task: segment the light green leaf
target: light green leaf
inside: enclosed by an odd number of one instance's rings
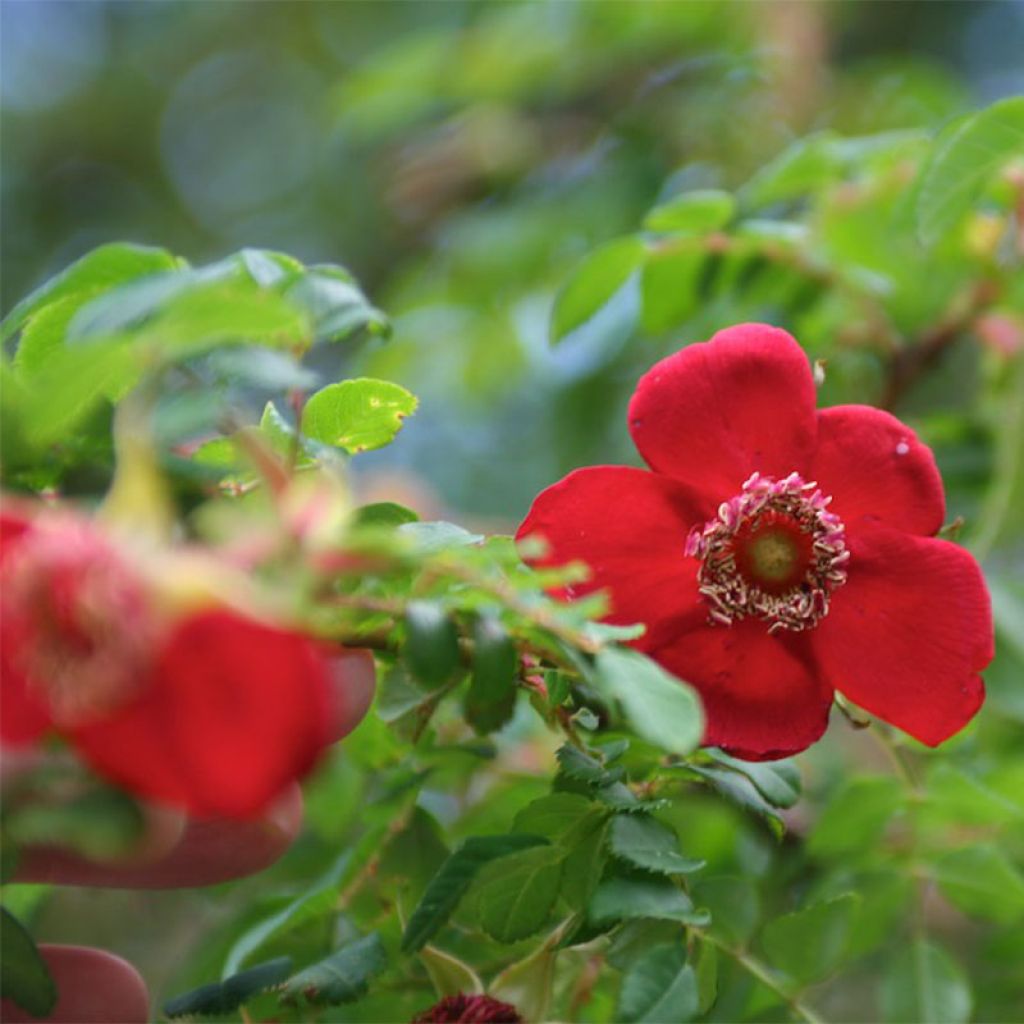
[[[446,922],[479,871],[486,864],[494,859],[547,843],[542,837],[517,834],[468,838],[451,854],[431,881],[419,904],[408,921],[402,940],[402,951],[415,952],[422,948]]]
[[[668,673],[654,662],[638,652],[624,648],[607,647],[596,656],[596,680],[604,691],[621,704],[627,720],[640,737],[668,752],[683,755],[689,753],[699,745],[704,729],[704,715],[696,692],[687,684]]]
[[[655,947],[637,958],[628,969],[624,977],[615,1019],[624,1022],[641,1022],[682,1024],[693,1019],[698,1010],[698,997],[697,980],[692,968],[685,963],[685,951],[681,944]]]
[[[356,508],[354,515],[354,525],[358,527],[379,528],[391,528],[400,526],[404,524],[418,522],[418,515],[412,510],[395,502],[378,502]]]
[[[393,382],[361,378],[329,385],[312,395],[305,405],[302,422],[302,432],[313,439],[353,453],[380,448],[390,443],[402,427],[404,418],[415,412],[418,402],[411,393]]]
[[[989,843],[971,845],[948,853],[934,863],[932,872],[947,899],[964,912],[1008,925],[1024,917],[1024,877],[997,847]]]
[[[25,324],[27,320],[48,305],[82,293],[91,297],[126,281],[180,267],[180,261],[166,250],[127,243],[112,243],[98,247],[43,284],[15,306],[3,322],[0,341],[4,341]]]
[[[491,862],[482,869],[474,885],[476,905],[479,909],[480,922],[486,932],[498,942],[511,943],[532,935],[546,923],[559,891],[565,854],[559,847],[544,846],[520,851]]]
[[[643,225],[646,230],[657,232],[688,232],[703,233],[715,231],[724,227],[732,218],[736,209],[736,200],[730,193],[718,190],[696,190],[681,194],[652,209],[645,218]]]
[[[387,960],[383,944],[378,934],[374,932],[358,940],[348,943],[331,955],[288,979],[282,988],[281,1001],[294,1004],[301,1002],[311,1005],[337,1005],[353,1001],[366,994],[370,978],[382,970]]]
[[[551,339],[556,343],[587,322],[605,306],[640,266],[646,253],[646,248],[642,240],[634,237],[626,237],[611,242],[590,253],[576,269],[556,297],[552,314]]]
[[[926,1022],[930,1024],[964,1024],[970,1019],[973,1001],[968,979],[961,968],[946,951],[926,940],[918,939],[898,949],[886,966],[881,989],[881,1000],[884,1020],[896,1024],[911,1022]]]
[[[707,912],[695,910],[692,902],[686,894],[669,880],[664,878],[623,877],[606,879],[599,884],[589,904],[587,917],[595,923],[619,919],[625,920],[643,918],[679,921],[688,924],[706,925],[711,920]]]
[[[860,902],[854,894],[847,893],[833,899],[816,903],[796,912],[781,916],[768,923],[763,934],[763,944],[769,961],[797,981],[808,982],[824,978],[839,966],[848,951],[851,927]]]
[[[840,150],[836,146],[837,136],[831,132],[818,132],[796,141],[761,169],[740,190],[739,197],[744,209],[755,209],[800,197],[834,180],[842,165]]]
[[[389,321],[383,313],[371,305],[350,274],[341,267],[325,265],[311,267],[291,284],[286,293],[287,298],[295,305],[305,310],[312,320],[315,341],[341,341],[364,329],[375,335],[387,334],[390,329]]]
[[[960,120],[938,136],[930,159],[922,172],[915,208],[919,236],[926,245],[933,244],[958,223],[976,200],[987,183],[999,169],[1015,157],[1024,158],[1024,97],[1018,96],[1002,100],[981,111]]]
[[[0,963],[0,994],[5,999],[9,999],[35,1017],[45,1017],[51,1012],[57,1000],[57,990],[46,964],[39,953],[30,935],[17,919],[5,907],[0,909],[0,948],[3,954]]]
[[[619,814],[612,821],[609,843],[611,851],[616,857],[643,869],[665,875],[690,874],[704,867],[705,861],[685,858],[678,851],[678,839],[674,831],[653,818],[643,814]]]

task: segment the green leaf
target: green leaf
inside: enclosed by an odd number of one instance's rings
[[[395,502],[378,502],[359,507],[354,512],[354,525],[358,527],[379,528],[394,528],[404,524],[417,522],[420,517],[412,510]]]
[[[852,780],[829,802],[809,837],[808,850],[814,857],[831,859],[874,848],[891,819],[906,801],[900,782],[889,776],[864,776]]]
[[[462,993],[473,994],[482,994],[484,990],[483,982],[470,965],[448,953],[427,944],[418,955],[429,976],[439,998]]]
[[[446,922],[480,869],[494,859],[547,843],[542,837],[517,834],[492,836],[471,837],[451,854],[431,881],[419,904],[409,920],[404,933],[401,947],[404,952],[415,952],[422,948]]]
[[[591,252],[575,270],[556,297],[552,314],[551,339],[556,343],[587,322],[605,306],[640,266],[646,253],[646,246],[640,238],[626,237],[611,242]]]
[[[515,831],[542,836],[555,840],[567,835],[581,822],[590,817],[595,809],[595,804],[585,797],[574,793],[556,792],[532,801],[515,816],[513,827]]]
[[[51,1012],[57,1001],[57,990],[48,968],[29,933],[15,917],[5,908],[0,908],[0,947],[2,954],[0,961],[0,996],[11,1000],[24,1010],[36,1017],[45,1017]]]
[[[220,982],[205,985],[176,997],[165,1003],[163,1011],[169,1018],[189,1015],[214,1015],[231,1013],[254,996],[281,983],[292,971],[292,961],[290,957],[279,957],[233,975]]]
[[[818,902],[796,912],[781,916],[768,923],[764,930],[762,939],[768,960],[795,980],[805,982],[822,979],[834,971],[841,963],[848,950],[851,928],[860,900],[851,892],[830,900]]]
[[[405,663],[414,676],[426,685],[433,687],[440,686],[449,679],[458,667],[461,659],[458,632],[452,620],[441,606],[433,602],[418,600],[409,602],[405,615],[405,643],[403,647],[403,656]]]
[[[492,938],[503,943],[511,943],[527,937],[538,931],[546,922],[559,892],[565,852],[554,846],[541,846],[514,853],[491,862],[482,869],[474,885],[474,893],[481,925]]]
[[[970,1019],[973,1001],[968,979],[961,968],[944,949],[926,940],[915,939],[908,945],[900,947],[888,962],[882,979],[881,1000],[884,1020],[896,1024],[911,1022],[927,1022],[931,1024],[963,1024]]]
[[[609,842],[611,851],[616,857],[643,869],[665,875],[689,874],[699,870],[706,865],[704,861],[685,858],[678,851],[678,839],[674,831],[653,818],[643,814],[621,814],[612,819]]]
[[[981,111],[958,121],[938,136],[930,159],[922,172],[915,208],[919,236],[924,244],[932,245],[956,225],[972,206],[987,183],[999,169],[1015,157],[1024,157],[1024,97],[1017,96],[1002,100]]]
[[[397,530],[411,544],[418,555],[430,555],[455,547],[463,547],[477,544],[484,540],[483,535],[472,533],[457,525],[441,521],[432,522],[414,522],[403,524]]]
[[[305,405],[302,421],[302,431],[310,438],[353,453],[381,448],[391,442],[402,427],[404,418],[414,412],[418,404],[416,397],[398,385],[390,382],[365,378],[359,378],[329,385],[312,395]]]
[[[625,920],[643,918],[671,920],[693,925],[706,925],[711,919],[705,911],[696,911],[691,900],[681,889],[665,878],[622,877],[606,879],[599,884],[588,906],[588,918],[596,923],[612,920]]]
[[[484,614],[476,619],[473,630],[474,642],[471,679],[464,706],[466,719],[478,734],[485,735],[499,729],[509,721],[514,712],[517,692],[515,684],[518,666],[518,653],[509,635],[496,617]]]
[[[570,744],[565,744],[556,751],[556,757],[562,774],[571,779],[595,786],[606,786],[621,780],[625,771],[620,765],[608,769],[595,757]]]
[[[0,341],[5,341],[29,319],[47,306],[75,295],[86,294],[91,297],[117,285],[143,276],[177,268],[181,265],[175,256],[165,250],[126,243],[112,243],[98,247],[43,284],[15,306],[3,322]]]
[[[749,777],[736,771],[700,764],[688,764],[679,767],[686,772],[692,772],[703,779],[714,789],[733,803],[747,811],[751,811],[763,817],[776,832],[780,834],[785,826],[769,802],[765,800]]]
[[[599,652],[596,658],[596,680],[605,693],[620,702],[626,717],[638,736],[668,752],[681,755],[689,754],[699,745],[704,729],[704,715],[696,692],[687,684],[668,673],[654,662],[638,652],[621,647],[608,647]]]
[[[754,209],[797,198],[813,191],[835,179],[842,165],[841,152],[836,144],[837,136],[831,132],[818,132],[796,141],[761,169],[740,189],[739,198],[744,209]]]
[[[366,994],[370,978],[384,968],[387,958],[383,944],[378,934],[374,932],[360,939],[346,944],[329,956],[288,979],[283,988],[281,998],[283,1002],[293,1004],[302,1001],[311,1005],[336,1005],[354,1001]]]
[[[742,946],[746,944],[758,923],[760,912],[760,896],[756,885],[749,877],[722,875],[710,878],[697,877],[691,887],[691,893],[698,905],[708,907],[712,916],[714,933],[734,945]]]
[[[293,282],[285,294],[293,304],[305,310],[312,320],[315,341],[342,341],[365,329],[373,335],[386,335],[391,328],[387,317],[378,309],[371,305],[350,274],[342,268],[328,265],[318,265],[310,268]]]
[[[681,231],[703,233],[715,231],[724,227],[733,218],[736,208],[736,199],[729,193],[718,190],[695,190],[677,196],[651,210],[645,218],[643,225],[646,230],[657,232],[677,232]]]
[[[775,807],[788,808],[792,806],[799,800],[801,792],[800,773],[795,761],[791,759],[785,759],[774,761],[754,762],[742,761],[714,748],[707,751],[718,762],[746,776],[765,799]]]
[[[615,1019],[623,1022],[682,1023],[693,1019],[698,1010],[698,997],[697,980],[692,968],[686,964],[685,951],[681,945],[672,944],[655,947],[637,958],[631,965],[624,976]]]
[[[698,1012],[705,1015],[715,1003],[718,992],[718,949],[712,942],[702,941],[700,945],[695,969],[696,973],[699,1001]]]
[[[947,899],[962,911],[1008,925],[1024,917],[1024,877],[997,847],[989,843],[980,843],[947,853],[933,864],[933,874]]]

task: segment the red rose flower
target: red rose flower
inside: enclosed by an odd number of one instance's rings
[[[513,1006],[499,1001],[485,995],[467,995],[462,993],[446,997],[427,1010],[419,1014],[413,1019],[412,1024],[443,1024],[443,1022],[464,1022],[464,1024],[520,1024],[522,1018]]]
[[[134,569],[114,543],[86,521],[55,511],[27,517],[9,509],[3,517],[0,538],[2,713],[0,737],[5,745],[27,745],[51,729],[61,735],[98,774],[145,798],[180,806],[199,816],[251,817],[258,814],[293,781],[308,771],[330,738],[331,705],[328,659],[317,643],[300,633],[275,627],[232,609],[210,604],[183,614],[169,614],[152,591],[152,584]]]
[[[611,595],[611,623],[644,623],[648,630],[634,645],[697,688],[708,716],[704,741],[750,759],[772,759],[800,751],[823,735],[835,691],[933,747],[963,728],[984,701],[982,671],[994,654],[990,603],[980,568],[966,550],[934,537],[944,520],[944,490],[931,453],[903,423],[877,408],[849,405],[816,411],[812,367],[793,337],[774,327],[748,323],[722,331],[709,342],[690,346],[656,364],[641,380],[629,406],[630,434],[650,469],[604,466],[579,469],[539,495],[516,536],[538,535],[549,543],[546,555],[530,560],[545,567],[582,559],[593,571],[587,583],[566,587],[559,595],[569,599],[604,589]]]

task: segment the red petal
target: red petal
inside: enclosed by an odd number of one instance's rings
[[[17,643],[11,636],[11,630],[4,628],[0,637],[0,681],[2,685],[2,714],[0,718],[0,741],[7,746],[21,746],[33,744],[50,727],[50,717],[44,702],[33,693],[23,673],[12,662]]]
[[[889,413],[867,406],[850,405],[821,410],[818,414],[818,449],[812,474],[824,493],[833,496],[832,509],[848,524],[862,517],[909,532],[929,536],[935,534],[944,522],[945,506],[942,481],[930,449],[919,441],[914,432]]]
[[[825,731],[833,696],[832,689],[817,679],[812,667],[807,664],[801,638],[784,640],[768,634],[764,623],[746,618],[730,626],[705,624],[652,656],[666,668],[695,687],[702,698],[707,719],[704,745],[721,747],[746,760],[775,759],[801,751],[817,741]]]
[[[669,639],[706,612],[698,603],[696,573],[699,563],[683,553],[690,528],[704,519],[686,488],[673,481],[641,469],[604,466],[577,470],[539,495],[517,533],[517,540],[536,535],[548,541],[548,554],[530,562],[538,566],[558,566],[581,560],[589,565],[593,573],[587,581],[564,588],[558,596],[576,599],[607,587],[611,600],[610,622],[623,625],[645,622],[649,631],[636,645],[646,650]]]
[[[652,469],[688,484],[710,500],[711,508],[739,491],[744,481],[754,472],[781,478],[794,471],[803,473],[812,456],[815,436],[815,390],[810,364],[802,349],[787,332],[763,324],[745,324],[720,331],[708,343],[694,344],[659,362],[640,381],[629,408],[629,424],[635,444]]]
[[[819,666],[831,684],[860,706],[932,747],[960,730],[978,710],[984,698],[984,685],[979,673],[994,656],[994,643],[990,601],[979,565],[966,550],[943,540],[919,538],[886,528],[862,526],[847,536],[851,551],[848,581],[834,593],[830,612],[814,631],[812,641]]]
[[[143,795],[185,804],[194,814],[248,817],[258,813],[293,780],[308,772],[328,738],[330,712],[327,667],[318,647],[306,637],[273,628],[225,610],[202,612],[181,623],[162,651],[152,681],[141,699],[109,720],[76,730],[72,739],[83,754],[102,774]]]

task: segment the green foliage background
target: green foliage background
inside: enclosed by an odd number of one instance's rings
[[[228,402],[279,448],[295,444],[284,391],[319,392],[301,447],[308,464],[349,456],[362,502],[393,501],[484,533],[509,532],[538,490],[580,464],[633,462],[624,409],[638,375],[664,354],[738,320],[761,319],[789,328],[826,368],[820,401],[882,403],[910,422],[935,449],[963,539],[985,563],[999,631],[986,708],[968,731],[935,753],[878,730],[854,730],[837,711],[827,740],[792,764],[748,768],[705,754],[669,759],[648,707],[609,722],[619,682],[654,668],[618,664],[579,618],[557,622],[571,649],[599,654],[578,682],[551,675],[566,703],[535,706],[551,725],[567,717],[581,744],[562,748],[522,700],[509,725],[501,638],[549,638],[493,580],[515,578],[514,558],[499,539],[468,555],[461,535],[417,530],[409,572],[435,565],[426,608],[408,605],[403,581],[373,596],[401,603],[405,669],[390,660],[376,711],[309,785],[308,832],[287,859],[256,880],[187,895],[5,887],[4,902],[40,939],[104,944],[141,964],[161,998],[231,975],[201,1006],[226,1008],[283,980],[295,1006],[255,1003],[255,1011],[324,1020],[405,1020],[445,990],[485,983],[541,1020],[1024,1020],[1024,529],[1024,137],[1020,99],[986,105],[1018,90],[1021,22],[1013,4],[447,3],[7,5],[5,19],[3,310],[18,340],[4,366],[4,485],[95,499],[112,480],[111,404],[153,366],[199,372],[202,388],[174,378],[156,413],[166,469],[186,509],[211,482],[247,488],[249,471],[226,435],[181,460],[174,446],[217,431]],[[124,237],[159,249],[108,251],[79,284],[18,313],[18,300],[86,251]],[[429,617],[440,601],[489,655],[455,707],[457,642]],[[183,284],[157,296],[109,290],[147,271],[180,270]],[[397,531],[406,514],[377,505],[365,518]],[[331,1008],[305,1005],[308,970]],[[30,9],[47,6],[58,18],[43,32]],[[31,62],[55,70],[44,87]],[[397,418],[417,409],[392,445]]]

